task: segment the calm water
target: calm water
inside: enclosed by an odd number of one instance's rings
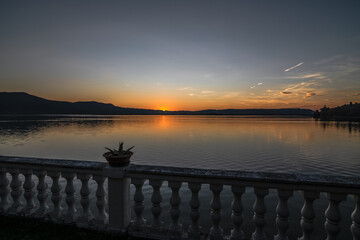
[[[3,117],[0,122],[0,155],[6,155],[44,157],[53,158],[104,161],[102,154],[105,146],[110,147],[116,147],[119,140],[125,141],[126,146],[135,145],[135,153],[133,157],[133,162],[141,164],[161,165],[204,168],[214,168],[259,171],[328,174],[333,174],[351,176],[357,175],[360,168],[360,131],[359,124],[317,122],[310,118],[296,118],[225,116],[119,116],[112,117],[90,116],[85,117],[73,116],[58,118],[46,117],[34,120],[29,117],[25,120],[14,119],[10,120]]]
[[[52,158],[104,161],[102,154],[105,151],[103,147],[116,147],[118,140],[125,141],[127,146],[135,145],[134,163],[145,164],[207,168],[233,169],[255,171],[331,174],[349,176],[357,176],[360,168],[360,125],[356,123],[338,122],[317,122],[310,118],[295,118],[227,116],[117,116],[113,117],[93,116],[72,116],[60,117],[49,116],[45,117],[30,117],[20,119],[13,117],[1,117],[0,122],[0,155],[28,156]],[[290,239],[295,239],[301,235],[300,220],[300,212],[303,202],[299,192],[294,192],[294,196],[288,202],[291,209],[289,235]],[[272,188],[265,201],[268,209],[265,230],[270,240],[275,233],[274,223],[276,216],[277,193]],[[255,200],[253,189],[247,187],[247,193],[243,197],[245,219],[243,225],[246,237],[249,239],[254,228],[252,222],[252,206]],[[232,226],[230,217],[232,196],[229,186],[224,186],[224,190],[221,194],[222,208],[222,226],[228,235]],[[350,215],[354,208],[353,200],[349,198],[339,206],[343,217],[340,239],[352,239],[349,227],[351,223]],[[200,224],[206,229],[210,228],[210,213],[209,208],[211,197],[208,185],[203,185],[200,195],[201,205]],[[324,213],[328,203],[325,196],[321,194],[321,198],[314,203],[317,214],[315,234],[315,239],[324,239]],[[190,193],[185,182],[180,191],[182,200],[180,222],[188,224]],[[170,194],[166,182],[162,187],[163,209],[162,219],[166,226],[169,222]],[[143,190],[145,195],[145,217],[151,220],[151,199],[152,188],[146,183]],[[91,199],[95,199],[94,192],[96,185],[92,180],[89,185],[93,189]],[[79,194],[80,182],[75,179],[76,194]],[[66,181],[61,178],[61,185],[65,188]],[[91,207],[96,212],[96,206]]]

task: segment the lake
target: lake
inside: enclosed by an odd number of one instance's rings
[[[104,147],[116,148],[119,141],[125,141],[125,147],[135,145],[132,161],[139,164],[225,169],[252,171],[281,172],[312,174],[333,174],[347,176],[357,176],[360,168],[360,128],[358,123],[337,122],[318,122],[311,118],[248,116],[78,116],[74,115],[60,116],[27,116],[20,119],[18,117],[4,116],[0,119],[0,154],[4,155],[99,161],[105,161],[102,155],[105,151]]]
[[[360,123],[336,122],[321,122],[308,118],[295,117],[243,116],[78,116],[74,115],[60,116],[49,116],[25,116],[21,118],[13,116],[1,116],[0,121],[0,155],[20,156],[99,161],[105,161],[102,155],[106,147],[117,147],[119,141],[125,141],[125,146],[135,146],[132,162],[141,164],[222,169],[331,175],[357,176],[360,168]],[[301,235],[300,220],[300,210],[303,204],[303,199],[297,191],[288,203],[291,210],[289,236],[291,240]],[[243,198],[245,220],[243,224],[245,235],[249,238],[254,228],[252,221],[252,205],[255,200],[252,188],[247,188]],[[232,195],[229,186],[225,186],[221,196],[223,217],[221,224],[228,235],[232,226],[230,218]],[[275,234],[274,222],[276,215],[277,193],[272,188],[265,201],[268,209],[266,231],[269,237]],[[322,193],[320,200],[315,201],[317,216],[315,220],[316,228],[314,234],[317,239],[325,238],[324,215],[328,202]],[[204,185],[200,192],[201,210],[200,224],[206,229],[210,227],[210,213],[209,208],[211,197],[208,185]],[[343,215],[341,239],[350,239],[351,234],[349,228],[351,221],[350,217],[355,205],[350,197],[339,206]],[[190,194],[186,182],[180,190],[182,200],[180,221],[186,226],[188,221]],[[162,188],[163,208],[162,220],[168,225],[171,193],[165,182]],[[152,188],[146,183],[143,190],[145,197],[145,217],[151,219],[151,200]],[[91,199],[95,199],[96,183],[90,180]],[[79,199],[80,181],[75,180],[76,194]],[[66,181],[61,178],[61,186],[65,188]],[[135,189],[131,187],[132,195]],[[91,207],[96,211],[95,205]]]

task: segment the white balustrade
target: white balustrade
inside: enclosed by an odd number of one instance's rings
[[[40,218],[44,217],[47,213],[49,208],[47,203],[48,193],[47,194],[48,185],[45,180],[46,175],[46,171],[44,170],[35,170],[34,173],[38,178],[37,193],[37,198],[39,202],[39,206],[35,213],[34,214],[35,217]]]
[[[65,189],[66,196],[65,200],[67,204],[67,210],[65,216],[65,221],[68,222],[73,222],[76,218],[77,210],[75,207],[75,202],[76,200],[74,194],[75,192],[74,185],[73,181],[76,175],[77,174],[69,172],[65,172],[61,175],[66,179],[67,183]]]
[[[314,229],[314,225],[315,211],[313,205],[314,200],[318,199],[319,197],[319,192],[313,191],[301,191],[302,194],[304,198],[304,203],[303,207],[301,211],[302,216],[300,224],[302,228],[303,234],[303,236],[298,240],[311,240],[312,238],[312,233]]]
[[[171,207],[170,214],[172,221],[169,227],[169,233],[172,239],[173,238],[177,238],[181,237],[182,233],[182,225],[179,221],[180,213],[180,209],[181,199],[179,194],[179,190],[182,184],[182,182],[176,181],[170,181],[169,180],[168,185],[171,189],[172,192],[170,202]]]
[[[1,198],[0,207],[0,214],[2,214],[6,212],[9,204],[9,200],[8,197],[10,192],[9,189],[9,181],[6,175],[7,173],[6,168],[0,167],[0,200]]]
[[[232,185],[231,188],[232,191],[234,196],[232,204],[232,213],[231,217],[233,224],[233,230],[232,228],[230,239],[233,240],[243,240],[244,238],[244,234],[242,230],[241,231],[241,227],[243,220],[243,215],[242,196],[245,191],[245,187],[242,186]]]
[[[132,178],[131,183],[135,185],[136,189],[134,196],[134,211],[136,215],[136,218],[133,224],[134,230],[139,231],[140,231],[144,230],[145,226],[145,219],[143,218],[144,206],[144,195],[142,189],[145,179],[133,179]]]
[[[54,206],[52,211],[50,214],[51,218],[55,221],[60,219],[62,215],[63,210],[61,206],[62,197],[61,194],[61,186],[59,183],[59,179],[61,175],[60,172],[56,171],[49,171],[48,174],[52,179],[52,183],[51,190],[52,194],[51,198],[53,205]]]
[[[253,220],[255,225],[255,231],[252,236],[254,240],[263,240],[267,239],[264,232],[265,220],[266,207],[265,204],[264,200],[265,196],[269,193],[268,189],[262,188],[255,188],[254,191],[256,195],[256,200],[253,206],[254,212]]]
[[[211,214],[212,226],[210,230],[210,239],[213,240],[218,240],[223,239],[223,231],[221,227],[220,228],[221,214],[221,204],[220,193],[223,189],[223,186],[219,184],[210,184],[210,189],[213,193],[213,197],[211,203]]]
[[[292,196],[293,196],[293,191],[291,190],[279,189],[278,192],[279,201],[276,209],[277,215],[276,223],[278,231],[278,233],[275,237],[274,239],[277,240],[288,240],[288,238],[286,234],[289,226],[288,219],[289,214],[289,210],[287,204],[288,199]]]
[[[337,239],[341,230],[341,213],[339,205],[349,194],[354,197],[355,206],[351,216],[352,223],[349,227],[353,240],[360,240],[360,178],[344,178],[285,174],[253,173],[219,170],[190,169],[158,166],[135,165],[119,168],[110,167],[105,163],[81,161],[26,158],[19,158],[0,156],[0,215],[23,215],[63,223],[74,223],[82,227],[104,229],[135,237],[162,239],[217,239],[244,240],[250,233],[251,228],[243,227],[244,223],[248,224],[252,221],[244,217],[244,207],[242,201],[246,187],[254,189],[255,201],[253,207],[253,225],[255,230],[252,234],[252,240],[262,240],[267,239],[265,232],[265,219],[272,216],[266,216],[266,197],[271,189],[277,190],[278,202],[276,209],[276,219],[269,219],[277,224],[266,226],[276,228],[274,240],[289,240],[290,229],[296,227],[302,230],[302,236],[298,236],[299,240],[319,239],[314,230],[319,227],[314,224],[316,219],[314,205],[314,201],[319,198],[319,193],[327,193],[328,207],[325,212],[325,228],[327,240]],[[301,218],[296,226],[289,225],[289,217],[295,210],[289,209],[288,201],[293,195],[295,191],[301,191],[304,202],[301,211]],[[206,194],[212,197],[210,206],[203,206],[202,210],[206,207],[210,213],[210,219],[204,219],[210,227],[209,231],[205,232],[207,228],[199,224],[201,200],[199,196],[202,186],[210,184],[210,190]],[[231,209],[222,207],[222,196],[223,186],[231,186],[232,198]],[[188,183],[189,205],[181,204],[180,190],[183,183]],[[169,214],[164,214],[162,204],[164,190],[171,194],[170,199]],[[148,206],[152,216],[149,225],[144,218],[145,197],[149,197],[152,206]],[[130,183],[136,187],[133,199],[135,216],[131,218]],[[146,181],[152,189],[151,196],[145,196],[143,191]],[[162,219],[167,218],[170,227],[165,230]],[[189,210],[189,215],[181,218],[182,210]],[[165,180],[170,188],[161,188]],[[222,211],[226,212],[231,210],[231,216],[226,214],[222,215]],[[232,224],[224,227],[222,220]],[[34,175],[39,180],[35,188]],[[97,186],[89,184],[92,178]],[[65,200],[66,208],[62,210],[63,200]],[[63,180],[66,179],[66,186],[63,190]],[[48,198],[48,191],[51,191],[51,199]],[[183,225],[189,227],[183,230]],[[275,208],[268,211],[275,212]],[[34,201],[35,195],[38,201]]]
[[[151,185],[153,189],[152,197],[151,198],[152,206],[151,211],[153,215],[153,221],[151,230],[155,232],[161,232],[163,229],[163,224],[160,220],[160,216],[162,211],[161,203],[162,201],[162,197],[160,191],[160,187],[162,186],[163,182],[162,180],[152,179],[149,180],[149,185]]]
[[[79,174],[78,173],[77,178],[81,180],[81,191],[80,189],[81,201],[82,211],[81,215],[79,219],[82,223],[86,224],[87,223],[91,220],[92,216],[90,209],[90,197],[89,199],[90,192],[89,185],[88,187],[89,180],[91,176],[90,174]]]
[[[343,194],[327,193],[327,196],[329,201],[329,205],[325,213],[326,218],[325,227],[327,233],[327,237],[326,240],[335,240],[340,232],[341,230],[340,226],[341,214],[339,208],[339,204],[340,202],[345,200],[347,196]]]
[[[200,206],[199,195],[198,195],[201,188],[201,184],[200,183],[196,183],[190,182],[188,185],[188,187],[191,191],[192,194],[190,202],[190,206],[191,210],[190,214],[191,224],[188,231],[188,234],[191,239],[198,239],[200,238],[200,234],[201,228],[198,223],[198,221],[200,217],[200,209],[199,211]]]
[[[27,169],[23,171],[23,173],[25,177],[25,181],[23,185],[24,191],[24,197],[26,200],[26,204],[23,210],[23,213],[27,216],[31,214],[33,209],[35,205],[34,202],[34,197],[35,191],[34,193],[33,189],[35,186],[35,184],[32,178],[33,174],[33,170],[29,169]]]
[[[11,196],[13,200],[13,202],[9,210],[8,209],[8,213],[12,214],[16,214],[19,213],[23,205],[20,201],[21,196],[23,192],[22,187],[21,189],[22,183],[19,177],[19,169],[17,168],[13,168],[9,170],[9,171],[12,176],[12,179],[10,184],[11,190]]]
[[[106,204],[106,193],[104,185],[105,179],[106,178],[100,175],[94,175],[93,178],[96,182],[97,183],[96,198],[96,204],[98,212],[96,217],[95,220],[96,224],[102,226],[108,223],[108,215],[105,210]]]

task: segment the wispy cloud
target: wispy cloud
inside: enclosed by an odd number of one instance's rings
[[[284,91],[280,93],[283,95],[289,95],[293,93],[291,92],[286,92]]]
[[[190,87],[183,87],[178,89],[180,91],[191,91],[196,90]]]
[[[264,84],[261,82],[257,83],[257,84],[250,87],[250,89],[252,89],[256,87],[256,86],[260,86]]]
[[[212,94],[216,92],[214,91],[205,90],[205,91],[200,92],[203,94]]]
[[[294,84],[290,85],[284,90],[285,92],[290,91],[310,91],[314,90],[313,88],[320,84],[318,82],[314,80],[309,80],[311,81],[303,82],[302,82],[298,84]]]
[[[272,93],[274,91],[270,89],[269,89],[265,91],[268,93]]]
[[[305,74],[293,76],[284,77],[284,78],[289,79],[306,79],[311,78],[320,79],[324,79],[325,77],[323,73],[319,72],[315,73],[309,74]]]
[[[194,93],[190,93],[187,95],[191,96],[195,96],[195,94]]]
[[[155,84],[158,86],[163,86],[165,84],[158,82]]]
[[[284,70],[286,72],[290,71],[304,64],[304,62],[301,62],[297,64],[296,65],[291,67]]]

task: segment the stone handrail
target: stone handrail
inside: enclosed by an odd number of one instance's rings
[[[62,160],[0,156],[0,213],[26,216],[58,222],[75,223],[82,227],[88,227],[113,230],[127,233],[131,236],[149,238],[182,238],[199,239],[207,236],[211,239],[244,239],[242,224],[244,219],[243,212],[242,197],[245,192],[245,188],[253,188],[256,198],[253,208],[254,213],[253,218],[255,229],[252,235],[253,240],[267,239],[264,229],[266,216],[265,197],[269,193],[269,189],[276,189],[278,197],[276,224],[277,232],[273,239],[279,240],[288,239],[289,217],[288,199],[293,196],[293,192],[299,190],[303,194],[304,202],[301,212],[302,217],[300,223],[302,230],[301,240],[313,239],[315,212],[313,204],[321,192],[325,193],[329,202],[325,215],[325,228],[328,240],[336,239],[341,229],[340,225],[341,215],[339,203],[345,200],[347,195],[353,195],[355,206],[352,215],[352,221],[351,230],[353,239],[360,240],[360,178],[352,177],[319,176],[313,175],[215,170],[139,165],[133,165],[123,168],[113,168],[102,162]],[[210,206],[211,216],[211,230],[204,235],[198,222],[200,215],[200,205],[199,192],[203,184],[209,184],[212,197]],[[230,186],[233,196],[231,220],[233,225],[230,236],[225,236],[221,227],[222,208],[221,203],[221,194],[224,185]],[[185,230],[179,220],[181,200],[179,191],[183,183],[187,183],[188,187],[191,192],[189,223],[189,228]],[[165,180],[171,190],[170,207],[170,225],[166,230],[160,219],[162,212],[162,200],[161,187]],[[144,218],[144,200],[143,185],[147,181],[152,188],[151,205],[152,220],[148,223]],[[92,178],[97,184],[95,204],[97,211],[93,214],[90,207],[91,204],[89,182]],[[81,181],[80,198],[81,207],[75,207],[77,202],[74,181],[75,177]],[[130,183],[136,187],[133,199],[134,218],[131,217]],[[61,193],[60,178],[66,178],[65,197]],[[45,177],[50,177],[52,181],[50,191],[49,187],[50,183]],[[63,209],[61,203],[64,199],[67,206]],[[48,199],[48,192],[51,192],[51,199]],[[19,177],[21,173],[24,177],[24,181]],[[34,200],[35,192],[37,199],[36,205]],[[47,204],[51,200],[51,209]],[[106,190],[106,179],[108,185]],[[38,182],[36,186],[34,180]]]

